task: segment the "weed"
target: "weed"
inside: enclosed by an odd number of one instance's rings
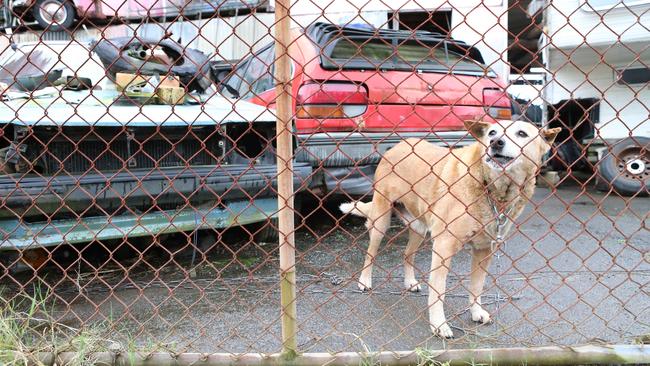
[[[360,366],[380,366],[380,362],[377,357],[377,352],[372,352],[368,346],[361,337],[353,333],[343,332],[342,334],[354,337],[358,341],[359,341],[363,349],[364,349],[360,363]]]
[[[419,347],[415,349],[418,360],[417,366],[449,366],[448,362],[443,363],[436,360],[436,358],[440,352]]]
[[[246,268],[252,267],[256,263],[258,262],[258,258],[252,257],[237,257],[236,259],[230,258],[225,258],[219,259],[212,261],[213,265],[218,268],[224,268],[228,266],[237,265],[241,265]]]
[[[650,334],[645,334],[641,335],[634,337],[633,342],[635,344],[646,345],[650,344]]]
[[[22,295],[10,301],[4,300],[0,291],[0,364],[4,366],[23,366],[29,364],[40,364],[36,355],[40,352],[75,352],[74,358],[69,362],[69,366],[89,366],[94,364],[93,353],[105,351],[114,343],[108,336],[108,328],[102,324],[98,324],[82,329],[74,328],[58,322],[53,316],[54,303],[48,303],[48,294],[42,291],[40,286],[35,286],[33,295]]]

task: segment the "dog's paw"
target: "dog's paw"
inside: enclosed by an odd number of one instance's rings
[[[363,292],[370,291],[372,288],[372,280],[370,279],[366,279],[362,277],[361,277],[358,282],[358,288]]]
[[[431,327],[434,334],[441,338],[449,339],[454,338],[454,335],[452,330],[450,326],[446,323],[437,327],[432,325]]]
[[[411,281],[405,280],[404,284],[406,289],[407,290],[411,292],[420,292],[421,290],[421,285],[415,280],[409,280]]]
[[[473,321],[476,322],[483,324],[487,324],[491,322],[491,319],[490,314],[479,305],[477,304],[473,304],[470,309],[471,315]]]

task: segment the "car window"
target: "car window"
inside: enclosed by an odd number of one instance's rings
[[[346,62],[356,59],[361,59],[377,65],[387,62],[402,62],[414,65],[425,63],[433,63],[440,64],[445,62],[446,54],[444,47],[429,48],[416,44],[402,44],[396,47],[385,40],[367,40],[363,41],[351,39],[341,39],[331,51],[330,57]]]
[[[372,39],[360,38],[343,38],[335,41],[324,53],[327,63],[333,63],[336,67],[344,69],[367,68],[379,68],[393,70],[408,70],[412,69],[438,71],[463,71],[482,72],[486,67],[469,57],[449,48],[449,44],[441,41],[435,44],[421,42],[400,40],[396,45],[391,39],[376,38]]]
[[[274,48],[272,43],[262,49],[260,52],[251,56],[238,66],[224,82],[228,86],[236,91],[238,95],[233,95],[233,92],[225,88],[222,91],[234,97],[249,98],[275,87],[273,74],[274,70]]]
[[[248,62],[249,66],[243,76],[243,80],[239,89],[242,97],[248,98],[270,89],[274,86],[273,78],[274,48],[271,44],[257,54],[252,56]]]

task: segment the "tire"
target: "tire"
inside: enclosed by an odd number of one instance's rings
[[[33,15],[38,24],[47,31],[58,31],[70,29],[74,23],[75,19],[76,11],[74,4],[68,0],[38,0],[32,9]]]
[[[635,195],[647,195],[650,191],[650,138],[642,137],[633,137],[618,141],[605,157],[603,157],[599,163],[599,172],[604,180],[609,183],[610,187],[619,194],[628,196]]]
[[[257,224],[253,224],[252,230],[255,243],[256,242],[277,242],[279,239],[278,222],[278,218],[273,218]]]

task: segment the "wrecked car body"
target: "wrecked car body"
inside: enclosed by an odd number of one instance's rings
[[[35,21],[44,29],[52,32],[68,30],[72,32],[79,21],[88,20],[95,21],[109,19],[132,20],[160,18],[191,17],[204,15],[243,11],[252,11],[257,8],[263,8],[267,3],[262,0],[193,0],[176,2],[175,0],[165,2],[154,0],[141,0],[129,3],[126,7],[121,0],[105,0],[101,1],[89,0],[71,0],[67,1],[51,0],[16,0],[5,3],[4,27],[10,27],[13,21],[23,24]]]
[[[275,132],[275,116],[266,109],[243,101],[232,104],[217,96],[203,105],[164,105],[122,106],[111,103],[118,93],[114,91],[97,91],[89,98],[90,91],[61,91],[60,97],[27,101],[13,100],[0,105],[0,165],[4,173],[0,176],[0,230],[2,250],[19,250],[110,239],[121,239],[208,228],[221,228],[265,221],[278,210],[274,192],[276,169],[272,143]],[[312,169],[308,164],[295,164],[295,187],[306,186]]]

